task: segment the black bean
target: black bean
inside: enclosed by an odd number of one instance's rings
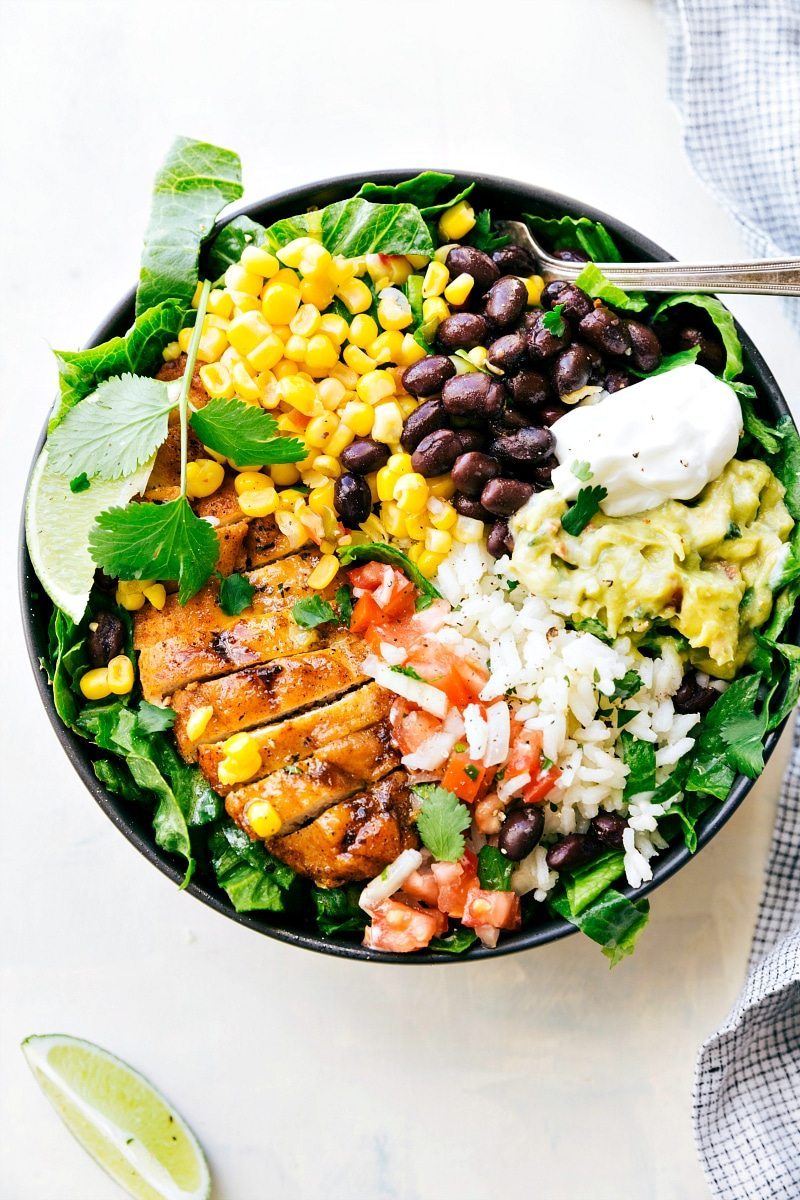
[[[525,336],[522,332],[518,331],[501,336],[487,347],[487,362],[509,374],[521,367],[526,356],[527,344]]]
[[[550,455],[554,444],[554,438],[549,429],[542,427],[528,426],[515,432],[499,436],[493,442],[491,448],[493,454],[505,461],[515,465],[539,463]]]
[[[527,407],[535,407],[545,402],[550,394],[550,388],[546,377],[538,371],[524,369],[506,381],[507,388],[513,399],[514,403]]]
[[[630,385],[633,381],[630,376],[626,371],[620,369],[616,369],[606,373],[603,383],[604,390],[610,394],[621,390]]]
[[[488,331],[487,321],[483,316],[473,313],[462,312],[448,317],[442,321],[437,330],[437,338],[441,345],[451,352],[460,349],[468,350],[485,343]]]
[[[435,430],[445,427],[448,422],[448,416],[440,399],[426,401],[406,418],[401,437],[401,444],[406,452],[412,452],[423,438]]]
[[[537,419],[545,426],[550,427],[570,410],[564,405],[556,402],[552,402],[542,406],[537,412]]]
[[[467,273],[473,278],[474,282],[470,295],[481,295],[497,281],[500,276],[500,271],[489,255],[473,247],[460,245],[455,247],[447,254],[446,265],[452,279],[463,273]]]
[[[345,471],[359,475],[365,475],[385,465],[389,457],[389,448],[384,444],[376,441],[371,438],[361,438],[354,441],[340,453],[340,461]]]
[[[481,494],[480,501],[484,508],[494,515],[501,516],[510,516],[523,506],[534,492],[534,488],[530,484],[516,479],[499,477],[487,482]]]
[[[543,322],[544,314],[539,314],[529,327],[528,334],[528,352],[532,359],[537,360],[547,359],[567,348],[571,341],[571,333],[568,325],[564,322],[564,332],[559,335],[552,333]]]
[[[627,820],[617,813],[601,812],[590,822],[590,832],[603,844],[613,849],[623,849],[623,834],[627,826]]]
[[[513,245],[508,245],[492,252],[492,260],[502,275],[514,275],[529,276],[535,272],[536,265],[530,253],[524,247]]]
[[[490,554],[496,559],[513,552],[514,544],[513,538],[506,520],[500,519],[494,523],[487,537],[487,548]]]
[[[462,454],[474,451],[484,451],[488,442],[486,435],[482,431],[475,429],[457,429]]]
[[[639,371],[646,373],[653,371],[660,364],[662,357],[662,350],[658,337],[650,327],[636,320],[629,320],[625,322],[632,346],[632,362]]]
[[[449,429],[439,429],[425,436],[412,454],[412,465],[414,470],[426,477],[432,477],[449,471],[461,452],[461,442],[458,434]]]
[[[590,863],[600,852],[603,848],[591,834],[569,834],[549,849],[546,856],[547,865],[553,870],[574,869]]]
[[[369,485],[363,477],[350,474],[344,474],[337,479],[334,488],[334,506],[343,523],[347,528],[354,529],[361,525],[369,516],[372,510],[372,499]]]
[[[579,343],[575,343],[558,355],[553,366],[553,381],[559,397],[567,396],[586,386],[589,380],[592,369],[592,361],[585,347]]]
[[[471,372],[449,379],[442,390],[443,404],[448,414],[472,417],[490,417],[499,413],[503,407],[504,393],[502,384],[481,372]]]
[[[566,319],[577,323],[590,313],[594,306],[591,298],[574,284],[563,281],[554,281],[547,285],[542,294],[542,302],[545,308],[551,308],[558,304],[561,308],[561,315]]]
[[[578,250],[568,249],[561,249],[552,252],[554,257],[562,261],[580,263],[585,263],[589,261],[588,257],[582,252]]]
[[[583,337],[602,352],[614,355],[624,355],[631,350],[631,340],[624,322],[607,307],[600,305],[594,309],[579,322],[578,329]]]
[[[472,498],[460,493],[456,493],[453,499],[453,506],[460,515],[485,522],[491,522],[494,518],[482,505],[479,500]]]
[[[477,451],[471,451],[460,455],[455,461],[452,467],[452,477],[457,489],[464,494],[475,498],[479,497],[486,483],[500,474],[500,464],[496,458]]]
[[[402,381],[405,390],[417,398],[432,395],[440,391],[444,383],[455,374],[456,370],[452,361],[449,357],[442,355],[435,355],[422,359],[408,367],[403,374]]]
[[[677,341],[678,349],[684,350],[699,346],[700,352],[696,360],[698,364],[703,366],[715,374],[721,374],[726,364],[726,353],[721,342],[707,335],[700,329],[693,327],[684,327],[679,331]]]
[[[520,408],[506,407],[499,415],[490,421],[490,428],[495,435],[510,433],[529,426],[532,419],[531,413]]]
[[[98,667],[107,666],[111,659],[121,654],[124,648],[124,626],[122,620],[115,614],[105,611],[99,611],[94,619],[95,628],[91,630],[88,639],[88,651],[90,660],[93,666]]]
[[[506,328],[518,320],[527,305],[528,293],[525,285],[517,276],[509,275],[501,278],[490,288],[485,297],[484,306],[485,315],[495,327]]]
[[[550,485],[552,472],[558,465],[558,461],[554,456],[550,456],[549,458],[542,462],[530,467],[526,468],[523,473],[526,480],[540,487],[546,487]]]
[[[504,821],[497,840],[498,848],[509,859],[516,862],[520,861],[532,852],[541,839],[544,828],[544,815],[541,806],[517,802],[507,810]]]
[[[719,697],[720,693],[714,688],[700,685],[694,672],[685,675],[679,688],[673,697],[673,704],[676,712],[683,715],[691,713],[705,714]]]

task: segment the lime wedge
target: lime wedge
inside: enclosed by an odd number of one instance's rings
[[[42,1090],[74,1136],[102,1168],[132,1196],[140,1200],[208,1200],[211,1183],[205,1156],[190,1129],[164,1098],[140,1074],[108,1052],[92,1043],[65,1035],[30,1036],[22,1044],[23,1052]]]
[[[77,623],[83,616],[94,578],[95,567],[88,550],[88,537],[97,515],[112,507],[126,505],[131,498],[144,490],[153,464],[152,459],[130,476],[114,481],[95,479],[87,490],[72,493],[69,479],[50,470],[46,446],[40,454],[32,474],[26,504],[26,536],[31,561],[39,580],[54,604],[65,612]]]

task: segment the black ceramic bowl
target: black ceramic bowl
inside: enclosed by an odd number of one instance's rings
[[[46,631],[51,607],[36,578],[26,551],[23,522],[19,554],[19,578],[23,621],[29,655],[45,709],[71,763],[108,817],[143,855],[178,885],[183,873],[178,861],[156,845],[148,813],[119,799],[101,786],[92,769],[92,748],[63,726],[54,709],[51,692],[39,662],[47,643]],[[300,947],[354,959],[415,964],[460,962],[491,958],[544,944],[576,932],[566,920],[549,917],[544,909],[538,923],[503,937],[494,951],[477,946],[461,956],[424,951],[410,956],[375,952],[343,939],[322,939],[312,926],[272,913],[236,913],[230,901],[198,863],[198,872],[186,890],[220,913],[260,933]],[[651,241],[611,216],[570,198],[505,179],[456,173],[457,182],[462,186],[476,178],[477,186],[471,200],[479,207],[490,207],[495,217],[518,218],[524,211],[550,216],[587,216],[606,225],[629,260],[666,260],[672,257]],[[266,225],[314,206],[318,207],[354,195],[365,178],[384,183],[394,183],[418,173],[413,169],[351,175],[310,184],[242,208],[241,212]],[[774,421],[789,412],[775,379],[749,337],[740,329],[748,375],[757,386],[765,414]],[[698,849],[702,848],[728,820],[752,787],[752,781],[739,775],[726,801],[713,807],[698,825]],[[689,861],[690,853],[681,845],[672,846],[655,861],[652,881],[638,890],[622,889],[628,895],[645,896]],[[125,332],[132,323],[134,312],[133,289],[95,331],[88,344],[92,346]],[[765,758],[771,754],[782,730],[771,731],[765,742]],[[796,641],[798,617],[795,612],[788,634]],[[45,433],[35,451],[37,456]]]

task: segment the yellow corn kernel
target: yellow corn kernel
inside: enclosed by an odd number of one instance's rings
[[[362,280],[354,278],[341,283],[336,290],[336,294],[352,315],[366,312],[371,306],[373,297],[370,289]]]
[[[116,695],[125,695],[131,692],[135,679],[135,674],[133,662],[127,655],[122,654],[112,658],[106,668],[107,676],[106,680],[109,691]]]
[[[398,397],[398,401],[404,421],[418,408],[418,402],[413,397],[406,395]]]
[[[244,363],[235,363],[231,371],[231,377],[234,387],[234,394],[240,399],[253,402],[258,402],[260,398],[260,393],[258,385],[251,375]]]
[[[352,391],[355,387],[358,379],[358,373],[350,366],[345,362],[338,362],[328,373],[329,377],[335,379],[340,382],[348,391]]]
[[[247,271],[260,276],[264,279],[270,279],[280,270],[280,264],[277,258],[262,247],[252,246],[246,247],[241,256],[240,263]]]
[[[428,484],[431,495],[443,500],[448,500],[454,495],[456,488],[451,476],[449,475],[442,475],[428,479]]]
[[[463,544],[467,544],[479,542],[483,538],[484,525],[482,521],[471,518],[458,514],[456,521],[452,528],[452,536],[454,540]]]
[[[524,280],[528,295],[527,302],[529,306],[538,306],[540,302],[545,283],[543,277],[536,275],[532,275]]]
[[[298,374],[299,368],[297,364],[287,359],[282,359],[273,369],[276,380],[280,381],[288,376]]]
[[[409,254],[405,256],[414,271],[420,271],[429,263],[429,256],[422,254]]]
[[[338,427],[339,420],[332,412],[326,411],[323,414],[313,417],[309,422],[305,432],[305,441],[307,446],[320,449],[326,448],[331,437]]]
[[[312,240],[304,249],[297,270],[305,277],[311,276],[323,279],[327,278],[332,264],[332,255],[320,242]]]
[[[247,366],[248,371],[252,374],[252,369],[248,366],[245,358],[233,347],[229,345],[221,357],[220,363],[224,366],[231,372],[238,363]]]
[[[250,271],[243,265],[237,264],[231,264],[225,272],[224,278],[226,286],[231,292],[242,292],[258,298],[263,287],[263,276]]]
[[[459,240],[465,237],[475,225],[475,214],[471,205],[466,200],[462,200],[443,212],[438,223],[438,230],[440,235],[445,242],[451,242]]]
[[[402,340],[398,364],[404,367],[409,366],[425,357],[427,353],[416,340],[412,334],[405,334]]]
[[[384,370],[371,370],[361,376],[356,386],[356,392],[360,400],[375,405],[395,394],[395,384],[393,378]]]
[[[345,364],[355,372],[357,377],[367,374],[375,370],[377,363],[361,349],[353,344],[349,344],[345,348],[342,353]]]
[[[261,370],[256,379],[256,384],[259,391],[259,401],[262,407],[266,409],[273,409],[278,406],[280,399],[277,389],[277,381],[274,374],[271,370]]]
[[[399,452],[391,455],[387,461],[386,466],[389,470],[399,475],[413,472],[412,458],[411,455],[405,452]]]
[[[326,313],[321,316],[317,332],[324,334],[337,346],[341,346],[347,339],[349,331],[349,327],[347,321],[342,317],[334,313]]]
[[[310,574],[307,581],[309,587],[315,590],[323,590],[333,581],[339,570],[339,560],[335,555],[327,554],[322,556],[317,565]]]
[[[476,346],[468,352],[468,357],[471,363],[479,370],[486,366],[488,352],[486,347],[482,346]]]
[[[159,583],[155,583],[142,589],[142,593],[152,606],[158,610],[163,610],[166,602],[166,590],[163,584]]]
[[[206,364],[199,368],[199,376],[204,388],[210,397],[227,399],[233,397],[234,389],[230,374],[226,366],[218,363]]]
[[[342,473],[342,468],[337,459],[330,454],[327,453],[316,456],[313,462],[313,467],[314,471],[323,475],[330,479],[336,479],[340,477]]]
[[[187,327],[180,330],[178,336],[178,343],[180,351],[187,354],[193,333],[193,328]]]
[[[119,580],[117,587],[118,592],[123,595],[132,594],[137,592],[141,592],[146,588],[151,586],[156,580]]]
[[[379,331],[376,321],[367,313],[360,313],[353,318],[349,327],[348,340],[353,345],[365,350],[378,336]]]
[[[370,489],[371,499],[372,504],[375,505],[379,501],[377,478],[377,472],[371,472],[364,477]]]
[[[421,513],[426,507],[429,496],[429,491],[426,479],[420,474],[416,472],[410,472],[399,477],[395,485],[393,497],[399,508],[405,515]]]
[[[185,728],[187,737],[191,742],[196,743],[205,731],[213,715],[213,708],[210,704],[199,708],[193,711],[187,720]]]
[[[175,361],[180,357],[181,351],[181,347],[178,341],[169,342],[164,348],[162,352],[162,358],[164,362],[171,362]]]
[[[458,514],[451,505],[431,495],[427,505],[428,518],[432,527],[437,530],[449,531],[455,523]]]
[[[406,527],[406,535],[416,541],[420,542],[424,542],[429,528],[426,515],[423,511],[419,513],[404,515]],[[403,512],[401,511],[398,506],[398,511]]]
[[[386,541],[386,531],[379,519],[372,513],[361,525],[361,529],[372,541]]]
[[[218,777],[222,783],[228,785],[245,781],[253,777],[261,767],[261,756],[255,739],[248,733],[243,732],[233,735],[222,744],[223,757],[218,766]]]
[[[394,502],[387,502],[382,504],[381,509],[381,519],[387,531],[392,537],[399,538],[407,536],[406,524],[407,519]]]
[[[450,274],[444,263],[433,260],[428,266],[422,283],[422,299],[427,299],[442,295],[450,280]]]
[[[444,559],[445,555],[435,553],[425,549],[419,556],[416,565],[422,574],[429,579],[435,575]]]
[[[413,316],[408,298],[398,289],[391,287],[381,290],[377,311],[378,322],[384,330],[402,330],[412,323]]]
[[[138,611],[145,605],[145,597],[142,590],[121,591],[121,586],[117,586],[116,592],[115,596],[117,603],[127,611]]]
[[[282,825],[282,820],[277,811],[269,800],[254,800],[247,807],[245,811],[246,818],[254,834],[261,839],[267,840],[274,836],[280,829]]]
[[[278,335],[273,331],[266,336],[263,340],[255,345],[247,354],[247,359],[250,365],[257,371],[271,371],[280,361],[284,354],[284,344]]]
[[[237,496],[241,496],[245,492],[255,490],[261,490],[268,485],[269,481],[263,473],[256,469],[252,470],[240,471],[234,479],[234,486]]]
[[[400,442],[403,428],[403,416],[400,408],[396,401],[387,401],[376,405],[374,412],[374,418],[372,430],[372,437],[376,440],[392,446]]]
[[[209,314],[215,315],[226,319],[230,319],[233,313],[233,301],[229,292],[221,289],[213,289],[209,295],[207,305],[207,310]]]
[[[204,319],[202,328],[204,332],[212,328],[220,329],[226,332],[230,323],[229,319],[213,314],[207,314]]]
[[[224,468],[215,460],[208,458],[201,458],[188,463],[186,467],[186,477],[187,493],[190,498],[204,498],[210,496],[219,489],[224,479]]]
[[[434,528],[429,528],[426,533],[425,538],[425,546],[427,551],[439,555],[446,556],[451,550],[453,541],[452,536],[449,532]]]
[[[337,409],[341,403],[346,392],[344,385],[339,380],[328,377],[319,381],[317,385],[317,393],[319,398],[326,409],[333,411]]]
[[[319,325],[321,317],[319,309],[314,304],[304,303],[298,309],[290,321],[289,326],[292,333],[309,338],[315,333]]]
[[[299,335],[293,334],[288,339],[284,348],[284,355],[286,359],[299,363],[304,363],[308,346],[308,339]]]
[[[198,279],[190,304],[192,308],[198,309],[200,298],[202,294],[203,285],[201,281]]]
[[[374,410],[371,405],[364,402],[354,400],[349,402],[341,409],[340,414],[342,422],[349,427],[356,436],[365,437],[370,434],[374,419]]]
[[[283,433],[293,436],[303,437],[307,421],[302,414],[295,410],[283,413],[277,418],[278,429]]]
[[[398,330],[387,330],[380,334],[370,345],[366,352],[378,362],[389,362],[394,363],[398,362],[402,350],[403,334]]]
[[[313,383],[297,374],[280,379],[278,386],[278,392],[285,403],[306,416],[312,416],[317,396],[316,389]]]
[[[228,339],[225,331],[217,328],[209,328],[202,333],[198,343],[197,360],[204,363],[213,363],[219,360],[228,345]]]
[[[290,487],[279,493],[278,500],[278,506],[279,510],[290,511],[296,511],[305,505],[305,498],[303,494],[294,488]]]
[[[270,475],[275,485],[282,487],[286,487],[298,482],[300,478],[300,474],[294,464],[275,464],[270,467]]]
[[[262,298],[268,288],[274,284],[279,284],[286,285],[295,290],[299,289],[301,282],[299,275],[296,271],[284,265],[267,284],[262,294]]]
[[[407,554],[410,559],[415,565],[418,561],[420,554],[424,552],[424,543],[421,541],[416,541],[407,549]]]
[[[442,321],[449,317],[450,311],[445,301],[440,297],[435,297],[423,301],[422,309],[423,321],[423,332],[426,338],[432,338]]]
[[[300,306],[301,298],[299,289],[276,277],[264,289],[261,305],[262,313],[267,322],[277,326],[289,324]]]
[[[298,549],[306,543],[308,539],[307,532],[296,514],[283,511],[278,511],[275,516],[276,523],[281,532],[287,539],[291,549]]]
[[[325,334],[317,333],[309,339],[306,352],[305,362],[311,372],[323,372],[329,370],[338,360],[338,348]]]
[[[333,287],[327,280],[313,276],[307,276],[300,282],[299,289],[301,298],[304,303],[312,304],[322,311],[329,307],[333,300]]]
[[[378,470],[376,476],[376,483],[378,495],[378,499],[383,502],[392,501],[394,498],[394,491],[400,477],[400,474],[386,465]]]
[[[270,326],[261,314],[256,311],[242,313],[231,320],[227,332],[227,340],[241,356],[246,356],[252,351],[272,332]]]
[[[308,506],[311,511],[324,518],[328,510],[332,510],[334,506],[334,484],[332,479],[326,479],[325,483],[311,490],[308,497]]]
[[[246,312],[255,311],[259,311],[260,307],[260,301],[258,297],[244,292],[231,291],[227,293],[229,294],[233,305],[233,317],[240,315]]]
[[[89,700],[101,700],[106,698],[112,693],[108,680],[108,668],[96,668],[85,672],[80,678],[80,689],[85,698]]]
[[[269,484],[266,475],[263,479],[265,486],[259,489],[246,490],[239,495],[239,507],[244,514],[251,518],[259,518],[268,516],[275,512],[278,506],[278,497],[275,488]]]
[[[444,296],[448,303],[458,305],[464,304],[472,290],[474,285],[474,279],[472,275],[468,273],[462,273],[452,280],[444,290]]]
[[[345,449],[353,442],[355,435],[353,430],[341,420],[335,432],[331,437],[326,447],[326,456],[330,456],[337,461]]]
[[[307,247],[314,244],[314,239],[307,236],[301,236],[291,241],[277,250],[277,257],[281,263],[290,268],[297,268],[305,252]]]

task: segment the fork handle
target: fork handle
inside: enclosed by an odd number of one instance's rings
[[[800,257],[723,263],[602,263],[596,264],[608,280],[627,289],[639,289],[670,293],[689,292],[763,294],[781,296],[800,296]],[[576,280],[583,265],[550,259],[543,264],[545,277]]]

